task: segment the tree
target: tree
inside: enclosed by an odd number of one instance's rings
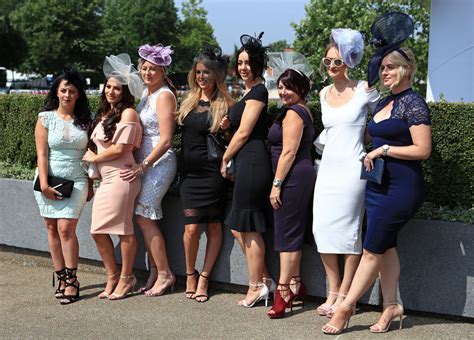
[[[290,47],[290,44],[285,40],[278,40],[278,41],[271,43],[268,46],[268,51],[271,52],[283,52],[284,49]]]
[[[133,60],[138,60],[138,50],[139,46],[146,44],[154,45],[160,43],[164,45],[175,45],[178,41],[176,34],[178,21],[176,8],[173,0],[137,0],[133,1],[125,0],[104,0],[103,15],[101,22],[102,34],[100,35],[102,59],[105,55],[125,53],[128,53]]]
[[[400,0],[396,1],[374,0],[311,0],[306,7],[306,17],[298,24],[293,24],[296,34],[295,49],[305,55],[315,69],[320,69],[320,62],[329,39],[332,28],[350,28],[369,33],[371,25],[375,18],[384,13],[392,11],[400,11],[408,14],[413,18],[415,25],[415,34],[403,44],[410,47],[416,56],[418,69],[414,88],[424,94],[427,86],[420,80],[425,80],[427,76],[429,26],[429,0]],[[374,51],[371,47],[367,46],[364,57],[357,70],[351,72],[351,78],[367,79],[367,64]]]
[[[19,32],[15,30],[11,24],[9,16],[16,6],[21,5],[22,1],[8,0],[2,0],[2,6],[0,9],[0,66],[13,70],[17,68],[25,57],[27,52],[27,46],[25,41]]]
[[[35,0],[26,0],[23,4],[13,11],[10,16],[14,28],[19,31],[27,43],[28,49],[28,55],[20,66],[20,70],[27,72],[34,72],[42,74],[60,72],[63,68],[73,65],[80,69],[88,69],[97,66],[99,55],[94,37],[98,34],[99,0]]]
[[[188,0],[182,3],[181,11],[183,18],[179,25],[178,38],[179,36],[179,45],[177,45],[176,59],[177,63],[176,68],[177,72],[188,72],[192,65],[193,58],[206,44],[213,45],[217,45],[212,26],[207,22],[207,12],[201,5],[203,0]]]

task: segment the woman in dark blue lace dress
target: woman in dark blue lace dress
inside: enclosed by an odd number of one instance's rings
[[[368,123],[368,133],[372,139],[373,149],[364,159],[364,166],[371,171],[374,159],[382,157],[385,161],[385,166],[382,183],[367,182],[366,191],[366,203],[368,226],[363,246],[363,255],[349,291],[346,298],[329,323],[323,327],[323,332],[334,334],[340,333],[353,313],[356,302],[372,285],[380,273],[384,309],[377,323],[370,327],[370,331],[376,333],[386,332],[395,318],[400,318],[400,329],[404,309],[397,301],[397,289],[400,272],[400,264],[396,249],[398,232],[411,219],[421,206],[424,194],[423,174],[420,161],[429,158],[431,151],[431,126],[429,110],[423,98],[411,89],[412,82],[416,68],[414,56],[411,50],[403,47],[395,49],[384,57],[380,66],[380,76],[383,86],[390,89],[391,93],[377,104],[372,120]]]

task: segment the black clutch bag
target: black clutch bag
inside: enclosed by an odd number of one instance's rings
[[[207,144],[208,160],[211,161],[221,161],[224,153],[226,149],[226,142],[224,138],[218,135],[209,133],[207,136]]]
[[[61,193],[62,197],[69,198],[71,196],[74,184],[74,181],[54,176],[48,176],[48,182],[49,186]],[[36,191],[40,191],[41,193],[41,186],[39,176],[38,176],[34,184],[34,190]]]
[[[376,183],[381,184],[384,170],[384,164],[385,162],[383,158],[377,158],[373,160],[374,168],[370,171],[366,171],[365,165],[364,164],[362,160],[361,168],[360,179],[371,181]]]

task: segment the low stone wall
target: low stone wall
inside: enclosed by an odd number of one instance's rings
[[[423,220],[412,220],[402,231],[399,236],[399,253],[402,267],[399,290],[405,309],[469,317],[474,317],[474,226],[466,224]],[[0,179],[0,192],[2,196],[0,207],[0,244],[43,251],[48,251],[47,235],[32,192],[32,181]],[[178,195],[168,194],[163,201],[164,218],[161,227],[166,239],[167,249],[171,268],[178,275],[185,275],[184,254],[182,236],[184,228],[181,204]],[[244,285],[248,283],[247,265],[239,246],[232,236],[229,229],[224,226],[224,239],[221,252],[212,274],[212,279],[220,282]],[[326,281],[320,258],[315,247],[306,245],[303,251],[302,275],[310,295],[322,297],[326,296]],[[77,230],[80,246],[80,257],[89,259],[100,260],[95,244],[90,235],[91,203],[88,202],[80,219]],[[279,258],[277,253],[273,251],[272,229],[264,235],[267,248],[266,260],[269,272],[274,278],[278,277]],[[136,228],[139,245],[135,266],[144,270],[146,255],[140,231]],[[375,305],[381,303],[380,293],[377,283],[360,301]],[[203,231],[196,268],[201,269],[204,257],[205,233]]]

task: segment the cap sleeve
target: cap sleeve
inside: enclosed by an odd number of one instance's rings
[[[246,95],[245,99],[248,100],[252,99],[255,100],[260,101],[266,104],[268,103],[268,91],[264,85],[263,84],[259,84],[255,86],[254,86],[250,92]]]
[[[40,119],[43,126],[44,127],[47,129],[49,129],[50,116],[50,112],[40,112],[38,115],[38,116]]]
[[[296,104],[297,105],[292,105],[289,109],[293,110],[294,111],[298,114],[305,124],[306,125],[312,123],[312,122],[309,111],[304,107],[300,105]]]
[[[408,125],[410,127],[414,125],[418,125],[422,124],[427,125],[431,125],[430,112],[428,107],[424,99],[419,96],[415,96],[408,106],[406,112],[405,112]]]
[[[118,123],[115,133],[112,139],[112,143],[117,144],[132,144],[136,148],[140,147],[142,132],[141,126],[137,123],[131,122],[125,123]]]

